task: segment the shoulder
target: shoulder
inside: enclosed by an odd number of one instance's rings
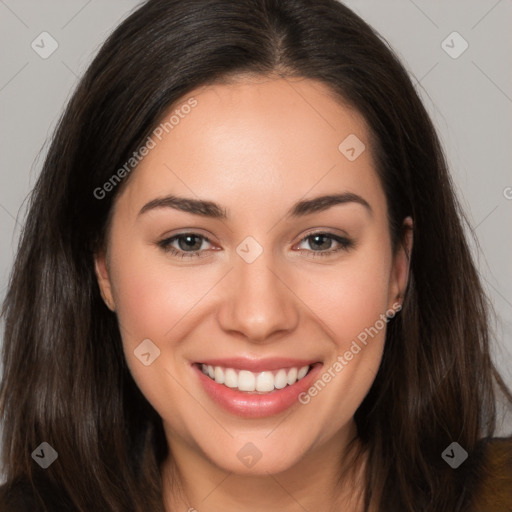
[[[512,437],[504,438],[481,439],[476,450],[479,461],[478,472],[472,475],[471,482],[471,512],[512,512]]]

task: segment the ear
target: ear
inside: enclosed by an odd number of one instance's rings
[[[95,271],[101,295],[106,305],[111,311],[115,311],[115,303],[112,291],[112,287],[109,274],[106,252],[102,251],[94,255]]]
[[[410,256],[412,251],[413,241],[413,219],[409,216],[404,219],[403,226],[403,235],[393,259],[393,266],[390,281],[388,304],[390,308],[397,303],[402,304],[409,277],[410,261]]]

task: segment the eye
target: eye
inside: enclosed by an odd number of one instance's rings
[[[301,240],[300,244],[307,243],[311,249],[299,249],[302,251],[306,250],[308,252],[314,257],[319,256],[330,256],[344,250],[348,250],[354,246],[354,242],[348,238],[339,236],[332,233],[324,232],[316,232],[308,235]],[[338,244],[332,249],[333,243]]]
[[[208,250],[203,247],[204,243],[211,244],[210,240],[205,236],[195,233],[182,233],[160,241],[157,245],[166,252],[181,258],[197,258],[208,257],[204,253]],[[308,235],[301,240],[299,244],[307,243],[311,249],[298,248],[300,252],[305,251],[313,257],[322,256],[330,256],[343,250],[347,250],[354,247],[354,242],[350,239],[326,232],[316,232]],[[337,245],[333,249],[333,243]]]
[[[175,256],[183,258],[205,257],[203,244],[204,242],[211,243],[209,239],[202,235],[195,233],[182,233],[158,242],[158,246],[166,252],[170,253]]]

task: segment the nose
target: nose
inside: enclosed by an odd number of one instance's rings
[[[224,299],[218,311],[218,322],[224,331],[253,343],[262,343],[275,341],[276,337],[282,336],[293,331],[297,326],[299,319],[298,300],[286,283],[286,277],[272,261],[271,251],[264,251],[254,262],[248,263],[241,258],[235,257],[235,267],[230,273],[230,279],[225,282]]]

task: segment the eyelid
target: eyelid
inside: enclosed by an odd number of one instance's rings
[[[207,236],[199,232],[189,230],[173,234],[169,236],[166,236],[156,243],[157,246],[167,253],[169,253],[176,257],[179,257],[183,259],[195,258],[200,259],[208,256],[208,254],[203,254],[207,251],[211,251],[213,249],[202,249],[195,251],[185,251],[175,248],[171,244],[181,237],[188,236],[194,236],[201,239],[201,243],[206,242],[213,245],[213,243],[209,236]]]
[[[316,235],[323,235],[338,244],[338,248],[316,251],[309,249],[295,249],[301,253],[305,251],[313,257],[334,255],[344,250],[349,250],[355,246],[355,242],[345,233],[341,235],[328,228],[315,228],[310,231],[302,235],[300,239],[293,247],[301,244],[310,238]],[[183,259],[194,258],[202,258],[210,256],[204,252],[216,251],[220,249],[201,249],[193,251],[186,251],[173,247],[171,244],[181,237],[189,235],[201,239],[201,243],[206,242],[209,244],[214,244],[209,236],[196,231],[186,231],[186,230],[163,238],[156,244],[163,250]]]
[[[216,242],[219,238],[212,235],[208,232],[206,232],[200,228],[192,227],[184,228],[178,231],[179,232],[174,231],[166,233],[160,236],[158,243],[166,242],[167,241],[181,237],[181,236],[192,235],[199,237],[211,244],[218,245],[223,242]]]
[[[350,239],[349,234],[343,230],[325,227],[316,227],[306,231],[305,234],[301,234],[300,241],[302,241],[310,236],[317,234],[324,234],[329,235],[333,237],[336,237]]]
[[[357,246],[354,240],[346,234],[342,235],[337,234],[328,229],[316,229],[304,235],[294,246],[300,245],[308,239],[316,235],[323,235],[335,242],[339,246],[334,249],[328,249],[321,251],[316,251],[305,249],[298,249],[298,252],[307,252],[311,257],[332,256],[343,251],[347,251]]]

